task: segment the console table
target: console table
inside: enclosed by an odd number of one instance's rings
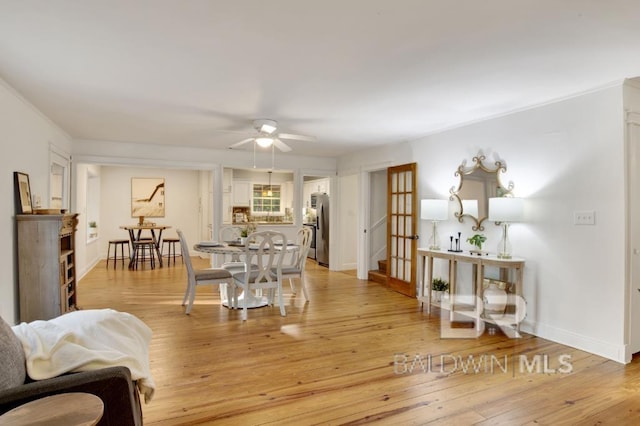
[[[501,278],[508,275],[509,271],[515,271],[514,288],[514,294],[519,297],[512,304],[511,312],[506,314],[499,322],[503,324],[513,324],[517,332],[519,328],[519,321],[524,315],[524,308],[522,301],[523,272],[526,260],[519,258],[501,259],[494,254],[484,255],[478,255],[461,252],[452,252],[441,250],[432,250],[424,248],[418,248],[417,253],[421,260],[422,270],[421,284],[418,290],[418,299],[423,303],[427,303],[427,312],[431,314],[431,284],[433,280],[433,267],[434,259],[441,259],[448,262],[448,276],[450,288],[450,301],[449,306],[451,319],[456,311],[455,301],[457,282],[457,269],[458,263],[472,264],[474,281],[473,287],[476,303],[472,310],[460,312],[476,319],[476,329],[480,328],[480,321],[497,322],[482,316],[483,284],[486,267],[495,267],[500,268]]]

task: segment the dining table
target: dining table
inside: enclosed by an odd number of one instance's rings
[[[205,253],[223,255],[230,255],[233,262],[245,262],[241,258],[246,252],[246,245],[237,241],[218,242],[216,241],[204,241],[194,245],[194,250]],[[239,306],[244,307],[245,302],[248,308],[254,308],[263,307],[268,305],[268,299],[261,295],[257,295],[250,291],[246,295],[244,291],[238,296]],[[287,243],[287,245],[282,244],[275,247],[282,249],[285,247],[283,255],[294,253],[299,250],[299,246],[292,243]],[[228,298],[222,296],[222,305],[229,308],[229,303]],[[249,249],[253,250],[250,245]],[[255,250],[257,251],[257,246]]]
[[[146,230],[150,231],[151,236],[156,253],[159,265],[161,267],[163,266],[161,249],[160,245],[162,240],[162,234],[164,230],[171,228],[169,225],[162,225],[150,223],[144,223],[142,224],[138,223],[133,225],[126,225],[120,226],[120,228],[128,231],[131,243],[133,247],[135,242],[140,241],[142,236],[142,232]],[[135,260],[135,250],[130,250],[130,258],[129,267],[131,270],[134,266]]]

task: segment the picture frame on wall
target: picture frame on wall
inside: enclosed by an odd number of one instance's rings
[[[21,172],[14,172],[14,182],[16,206],[16,214],[32,214],[33,212],[29,178],[28,174]]]
[[[131,217],[145,217],[160,218],[165,217],[165,178],[134,178],[131,179]]]

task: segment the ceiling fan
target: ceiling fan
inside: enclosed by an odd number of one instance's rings
[[[258,135],[241,141],[229,146],[229,149],[234,149],[248,143],[253,142],[263,148],[268,148],[274,146],[283,152],[288,152],[293,149],[280,139],[298,140],[312,142],[316,141],[316,137],[302,135],[283,133],[277,133],[277,121],[266,119],[262,119],[253,121],[253,127],[258,131]]]

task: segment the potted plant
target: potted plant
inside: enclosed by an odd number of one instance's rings
[[[434,302],[441,303],[443,294],[450,288],[448,282],[440,278],[434,278],[432,281],[432,298]]]
[[[485,241],[486,241],[486,237],[482,234],[476,234],[471,237],[467,238],[467,242],[468,242],[477,247],[477,250],[470,250],[471,254],[476,254],[481,255],[483,254],[482,250],[482,246]]]
[[[256,227],[255,223],[249,222],[247,225],[240,230],[240,241],[241,245],[246,243],[246,238],[254,232],[255,232],[257,227]]]
[[[92,238],[97,236],[97,224],[95,221],[92,221],[88,222],[89,233],[89,237]]]

